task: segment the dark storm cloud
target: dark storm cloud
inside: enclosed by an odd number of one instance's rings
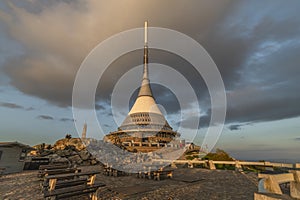
[[[180,126],[184,128],[190,129],[194,129],[197,127],[194,127],[194,123],[193,122],[197,121],[199,119],[198,116],[190,116],[184,119],[180,122],[179,121],[176,125],[179,126],[179,122],[180,123]],[[207,127],[209,125],[210,121],[210,115],[203,115],[205,116],[201,116],[199,121],[198,126],[200,128]]]
[[[59,121],[66,122],[74,122],[74,119],[68,118],[62,118],[58,120],[61,120]]]
[[[274,0],[254,1],[184,1],[136,1],[128,2],[112,1],[108,2],[92,0],[68,3],[57,1],[49,5],[49,1],[39,1],[35,7],[31,4],[26,5],[27,10],[11,4],[10,11],[0,11],[0,19],[3,23],[5,32],[13,39],[21,43],[25,51],[23,57],[15,57],[4,65],[6,75],[10,78],[11,84],[24,93],[44,99],[53,104],[64,107],[70,106],[73,83],[77,71],[81,62],[93,47],[108,37],[121,31],[136,27],[140,27],[145,19],[149,20],[150,26],[164,27],[176,30],[191,36],[203,45],[218,66],[228,92],[228,108],[226,122],[237,126],[232,128],[239,128],[242,123],[278,120],[299,116],[300,112],[299,102],[300,98],[299,69],[300,58],[297,53],[299,52],[300,19],[299,14],[300,2],[292,0],[286,2]],[[201,107],[207,114],[200,119],[200,126],[208,126],[210,118],[210,106],[207,88],[201,77],[189,63],[183,59],[166,52],[150,49],[150,62],[165,64],[171,66],[186,77],[196,92]],[[100,81],[97,92],[97,101],[110,105],[111,92],[115,84],[123,74],[133,67],[142,64],[142,51],[136,51],[126,55],[122,56],[109,67]],[[169,114],[179,112],[178,102],[168,100],[170,92],[154,85],[153,92],[157,98],[158,103],[163,104]],[[106,110],[106,106],[99,106],[95,109]],[[183,119],[187,124],[190,119]]]
[[[24,109],[24,107],[20,105],[13,103],[4,102],[0,102],[0,106],[3,107],[14,109]]]
[[[27,108],[21,105],[15,104],[16,103],[4,102],[0,102],[0,107],[2,107],[14,109],[20,109],[28,111],[36,110],[34,109],[36,108],[30,107]]]
[[[232,124],[228,126],[228,129],[232,131],[241,130],[243,126],[250,125],[252,125],[252,123],[243,123],[239,124]]]
[[[95,106],[96,111],[97,110],[105,110],[106,109],[105,106],[97,104]]]
[[[47,115],[41,115],[37,116],[37,119],[46,120],[53,120],[55,119],[51,116]]]
[[[228,128],[233,131],[236,130],[241,130],[241,125],[237,124],[232,124],[234,125],[229,125]]]
[[[1,12],[1,18],[5,25],[7,33],[22,44],[26,50],[24,57],[14,58],[14,62],[10,61],[6,64],[6,72],[11,78],[12,84],[25,93],[39,97],[60,106],[69,106],[71,103],[71,95],[73,83],[77,69],[84,58],[93,47],[103,40],[112,35],[121,31],[136,27],[140,27],[145,19],[151,21],[152,26],[160,26],[174,29],[194,35],[198,35],[197,29],[209,30],[211,25],[225,12],[226,8],[230,1],[191,1],[188,3],[180,1],[146,1],[133,3],[129,4],[124,2],[116,1],[105,2],[91,0],[93,1],[81,1],[80,5],[84,5],[82,9],[78,9],[77,4],[53,3],[50,7],[44,6],[38,6],[43,8],[42,12],[35,13],[25,9],[21,9],[12,3],[10,12]],[[126,70],[122,62],[122,69],[114,70],[117,74],[106,78],[116,81]],[[104,80],[104,88],[103,93],[109,95],[111,88],[111,84],[107,84]],[[98,12],[104,8],[111,12]],[[142,64],[140,55],[138,59],[138,64]],[[123,7],[122,3],[128,9],[116,9]],[[136,63],[129,63],[131,68]],[[36,18],[40,21],[45,23],[37,23]],[[169,12],[172,10],[176,10],[181,12]],[[197,19],[191,21],[191,17]],[[91,20],[91,17],[98,20]],[[126,15],[127,12],[132,15]],[[191,12],[196,8],[195,12]],[[72,33],[72,37],[68,36]],[[111,19],[114,19],[113,24]]]

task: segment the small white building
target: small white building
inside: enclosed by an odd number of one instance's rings
[[[29,151],[35,149],[27,145],[16,142],[0,142],[0,172],[2,171],[3,174],[6,174],[19,172],[23,171],[26,156]]]

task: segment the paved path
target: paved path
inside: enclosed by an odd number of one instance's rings
[[[197,168],[191,169],[185,168],[175,169],[173,179],[166,179],[159,181],[144,179],[140,179],[134,176],[113,177],[109,177],[101,174],[97,176],[96,181],[105,183],[107,187],[103,189],[99,198],[102,199],[141,199],[145,200],[160,199],[171,199],[175,200],[186,199],[205,199],[240,200],[253,199],[253,195],[257,190],[257,181],[256,174],[252,173],[246,174],[242,174],[234,171],[224,170],[210,170]],[[36,175],[38,171],[27,171],[22,173],[0,176],[0,200],[19,200],[26,199],[36,200],[43,199],[39,185],[40,183]],[[100,166],[91,166],[89,167],[81,167],[83,171],[102,170]],[[81,200],[85,198],[77,198]]]

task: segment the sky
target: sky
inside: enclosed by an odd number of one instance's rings
[[[72,90],[76,74],[82,62],[95,46],[111,36],[130,29],[142,27],[145,20],[149,21],[149,26],[166,28],[178,31],[187,35],[203,46],[218,67],[225,85],[227,100],[227,110],[226,123],[215,148],[222,148],[238,159],[257,160],[271,160],[291,162],[300,161],[300,91],[300,18],[299,13],[300,1],[296,0],[255,0],[251,1],[241,0],[189,0],[185,1],[175,0],[123,0],[106,0],[9,0],[0,2],[0,141],[17,141],[32,145],[43,142],[52,143],[70,133],[75,138],[78,134],[75,128],[72,111]],[[142,74],[142,49],[121,56],[109,66],[99,82],[95,99],[98,119],[107,133],[116,130],[119,124],[112,118],[111,104],[111,95],[114,87],[123,74],[133,69],[138,69],[137,81]],[[193,66],[181,57],[165,51],[149,49],[149,71],[151,81],[163,79],[159,71],[151,70],[151,63],[158,63],[169,66],[181,73],[189,81],[197,96],[197,104],[202,112],[198,129],[198,135],[193,141],[200,144],[205,134],[210,118],[210,98],[207,88],[200,74],[195,73]],[[181,122],[189,122],[195,115],[181,119],[179,113],[180,109],[191,112],[192,108],[180,108],[175,95],[168,88],[153,83],[152,88],[157,102],[163,107],[170,125],[176,130]],[[125,117],[136,96],[136,91],[132,95],[127,107],[118,107],[121,117]],[[89,136],[93,134],[93,125],[87,119]],[[184,87],[175,83],[180,91],[184,91]],[[189,133],[189,127],[184,127],[186,132]]]

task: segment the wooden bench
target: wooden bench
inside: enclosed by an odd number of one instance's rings
[[[111,167],[107,165],[106,164],[103,168],[103,174],[109,176],[113,175],[112,174],[112,167]]]
[[[48,190],[52,190],[56,187],[56,183],[59,181],[67,180],[71,180],[83,178],[87,178],[87,185],[93,185],[95,181],[96,177],[96,173],[97,174],[101,173],[98,171],[93,171],[91,172],[83,172],[73,173],[54,175],[50,175],[45,177],[44,185],[50,189]]]
[[[81,169],[75,168],[66,168],[64,169],[55,169],[40,171],[38,175],[39,178],[43,178],[50,175],[56,175],[61,174],[76,173],[81,172]]]
[[[111,166],[105,165],[104,168],[104,172],[103,170],[104,175],[110,176],[114,176],[116,177],[121,175],[125,175],[128,174],[124,172],[116,169]]]
[[[42,190],[44,191],[48,190],[49,191],[56,189],[62,188],[66,187],[71,186],[81,185],[85,183],[88,183],[88,180],[85,176],[84,178],[78,178],[67,180],[59,180],[54,183],[56,184],[51,184],[51,188],[49,182],[50,181],[44,181]]]
[[[263,195],[268,194],[272,194],[283,195],[283,193],[280,187],[280,184],[285,184],[287,183],[290,187],[290,196],[293,198],[300,199],[300,172],[298,171],[290,171],[290,173],[274,174],[258,174],[259,181],[258,188],[258,192],[260,192],[256,194],[256,200],[260,200],[264,198]]]
[[[166,176],[168,178],[172,178],[173,176],[173,171],[175,170],[171,169],[165,169],[161,168],[161,169],[154,171],[141,171],[138,173],[138,177],[141,178],[146,178],[151,179],[153,178],[155,180],[161,180],[159,179],[163,176]]]
[[[44,198],[49,199],[49,198],[53,199],[62,199],[80,195],[89,194],[91,199],[93,200],[97,200],[97,192],[98,188],[103,187],[106,185],[102,183],[92,184],[94,185],[89,185],[85,183],[85,184],[78,185],[74,186],[66,187],[58,189],[47,191],[44,192]]]
[[[38,176],[39,178],[43,178],[45,174],[45,171],[49,170],[62,169],[66,169],[70,167],[69,165],[43,165],[39,166]]]
[[[140,171],[138,174],[138,178],[147,178],[151,179],[152,178],[151,173],[151,171],[146,172],[148,171]]]
[[[146,178],[150,179],[153,178],[153,171],[157,171],[158,166],[157,165],[149,164],[145,164],[143,167],[143,171],[139,171],[137,174],[138,178]],[[161,167],[160,169],[162,169]],[[156,170],[153,170],[154,169]]]
[[[83,172],[63,174],[53,175],[46,176],[45,179],[43,186],[44,197],[47,199],[62,199],[70,197],[79,195],[88,194],[90,195],[91,199],[96,200],[97,198],[97,190],[99,187],[103,187],[106,185],[102,183],[95,183],[96,175],[97,174],[99,174],[99,171],[93,171],[91,172]]]
[[[153,179],[156,180],[160,180],[161,176],[166,176],[168,178],[172,178],[173,176],[173,171],[175,170],[166,170],[162,169],[164,170],[160,170],[152,172],[153,174]]]

